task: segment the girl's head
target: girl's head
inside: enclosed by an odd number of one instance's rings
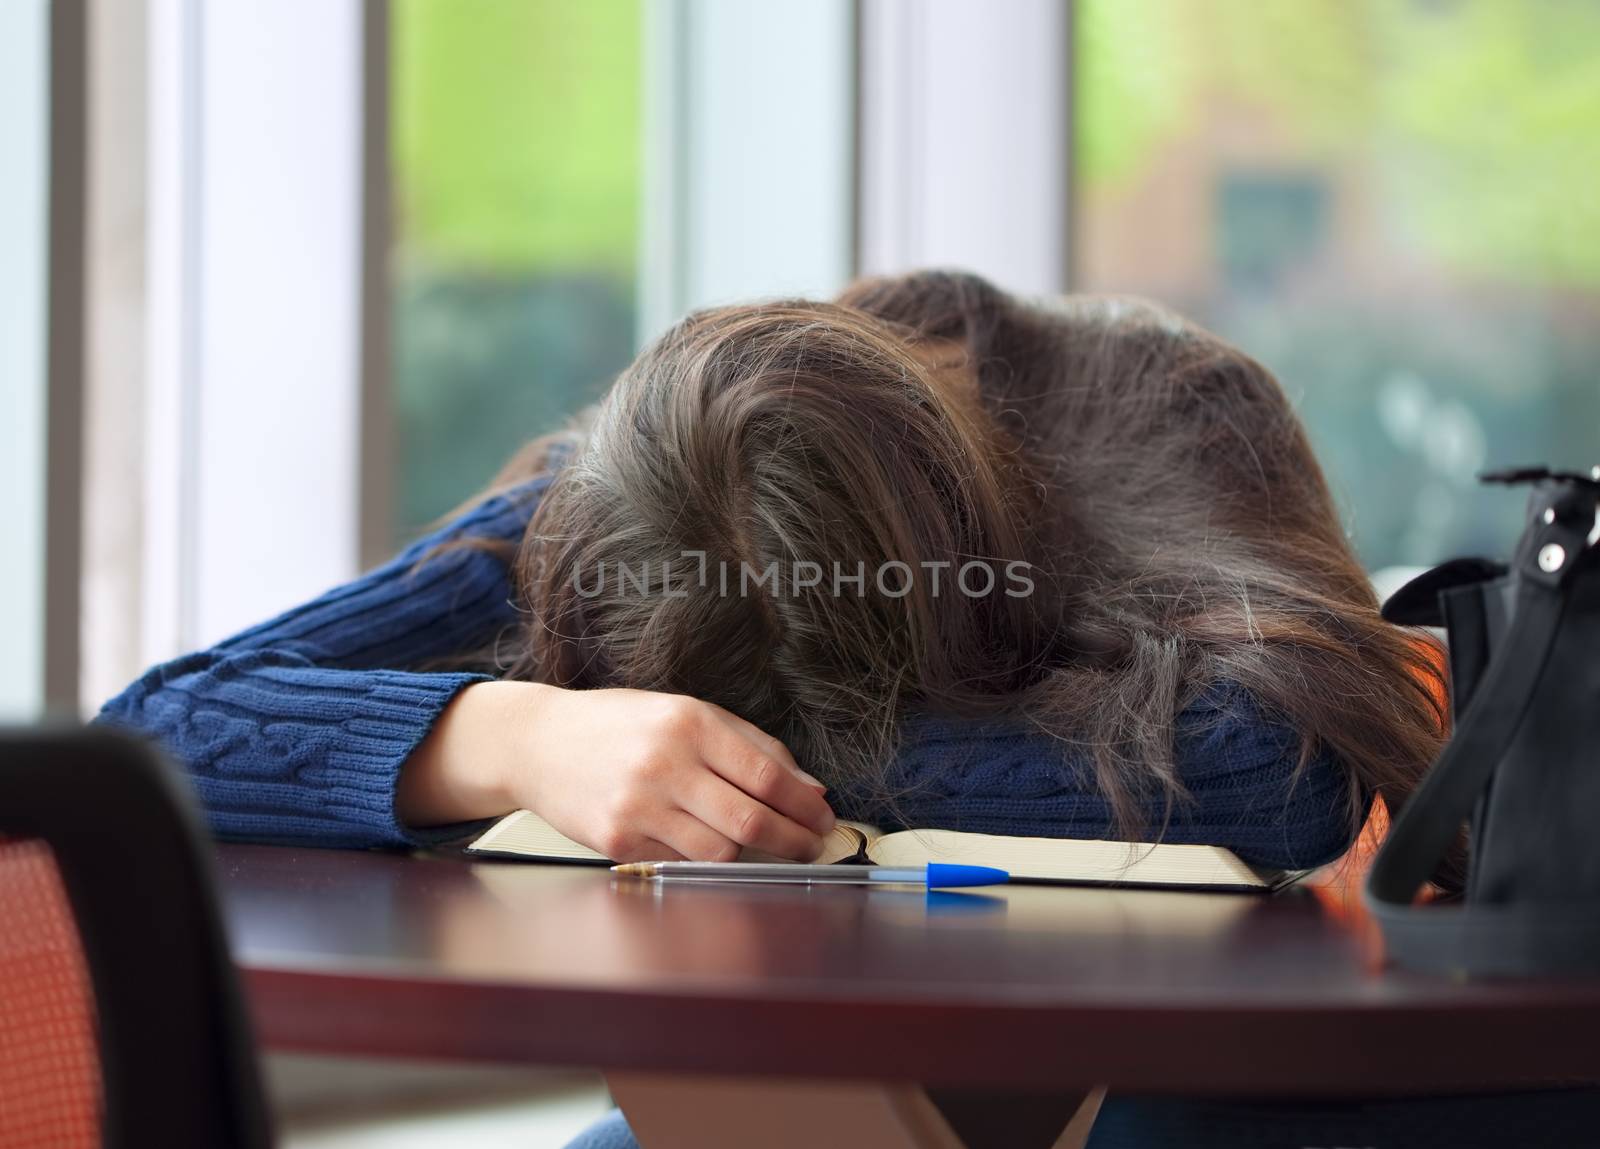
[[[1437,673],[1428,651],[1379,620],[1372,591],[1342,532],[1320,470],[1282,389],[1262,366],[1222,341],[1147,303],[1088,297],[1027,304],[970,275],[926,273],[854,284],[836,304],[782,303],[720,309],[691,316],[650,347],[616,384],[536,514],[518,563],[530,618],[526,655],[514,672],[569,686],[622,685],[687,693],[721,704],[786,741],[804,767],[833,784],[870,776],[890,752],[897,719],[912,709],[972,714],[1009,708],[1093,753],[1099,783],[1130,831],[1154,798],[1182,798],[1173,763],[1173,716],[1203,692],[1232,682],[1303,734],[1306,752],[1334,748],[1361,790],[1409,791],[1440,738]]]
[[[1027,577],[1038,496],[1015,452],[958,374],[919,354],[891,327],[856,308],[798,302],[718,309],[688,317],[640,356],[609,392],[573,461],[563,469],[538,510],[518,565],[532,615],[524,673],[566,686],[623,686],[686,693],[722,705],[782,738],[807,768],[833,783],[869,771],[887,752],[896,716],[910,705],[953,707],[1014,696],[1038,676],[1044,588]]]

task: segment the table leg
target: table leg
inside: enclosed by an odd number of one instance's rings
[[[1082,1149],[1106,1091],[1103,1086],[1085,1090],[1026,1091],[962,1088],[936,1088],[928,1091],[932,1101],[969,1149]]]
[[[624,1113],[642,1149],[870,1149],[969,1149],[922,1087],[905,1083],[808,1081],[659,1074],[612,1073],[606,1076],[613,1098]],[[1103,1091],[1091,1091],[1050,1149],[1081,1149]]]

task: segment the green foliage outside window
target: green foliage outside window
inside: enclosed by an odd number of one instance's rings
[[[1584,469],[1600,460],[1600,119],[1600,4],[1581,0],[1080,0],[1074,6],[1074,232],[1081,289],[1150,293],[1235,340],[1274,369],[1301,407],[1360,551],[1370,567],[1431,563],[1455,553],[1496,552],[1516,533],[1521,496],[1481,489],[1474,472],[1487,465],[1546,461]]]
[[[397,456],[397,536],[404,538],[481,487],[521,442],[555,426],[598,393],[632,355],[635,323],[634,287],[640,210],[641,0],[396,0],[392,8],[391,117],[397,243],[392,264]]]

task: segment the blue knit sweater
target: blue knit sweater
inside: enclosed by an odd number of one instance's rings
[[[355,847],[406,847],[463,836],[472,826],[414,829],[396,818],[394,800],[399,769],[456,693],[488,676],[419,669],[451,655],[483,647],[518,625],[505,561],[486,550],[459,547],[419,562],[442,541],[466,537],[516,541],[550,480],[543,477],[489,499],[377,570],[212,648],[157,666],[104,706],[98,720],[135,729],[157,739],[185,765],[215,833],[229,839]],[[1294,778],[1300,740],[1292,730],[1265,720],[1242,689],[1216,690],[1178,717],[1174,752],[1190,800],[1147,812],[1152,835],[1169,842],[1223,844],[1251,862],[1288,868],[1318,864],[1339,855],[1350,842],[1345,785],[1336,763],[1324,757]],[[879,823],[1059,837],[1104,837],[1112,834],[1109,808],[1093,787],[1086,763],[1051,739],[1019,727],[927,718],[907,721],[889,781],[896,800],[889,807],[862,796],[829,795],[841,815]]]

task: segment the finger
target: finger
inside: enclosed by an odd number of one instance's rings
[[[833,812],[817,789],[803,780],[798,773],[725,724],[717,723],[704,735],[700,748],[705,762],[720,776],[763,804],[819,834],[830,833],[835,823]]]
[[[690,813],[680,809],[672,811],[663,821],[657,831],[663,840],[689,860],[719,862],[730,862],[738,859],[741,849],[739,845]]]
[[[809,785],[820,791],[826,791],[825,784],[800,768],[790,751],[781,740],[767,733],[755,724],[719,707],[713,708],[718,717],[753,744],[761,751],[771,756],[787,767]]]
[[[698,780],[681,795],[682,809],[733,843],[782,858],[809,861],[820,855],[824,841],[819,834],[759,801],[714,773],[708,770],[700,772]],[[794,784],[816,799],[816,793],[795,780]],[[773,763],[773,770],[787,773]]]

